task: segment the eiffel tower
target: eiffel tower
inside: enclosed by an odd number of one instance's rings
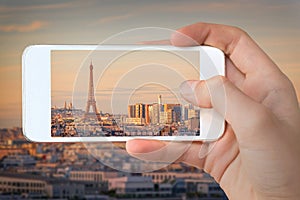
[[[90,68],[89,86],[89,87],[87,103],[85,112],[84,117],[84,119],[95,118],[99,121],[101,120],[101,118],[100,114],[97,109],[96,104],[96,102],[94,94],[93,74],[93,66],[91,61]],[[90,112],[90,108],[92,107],[93,112]]]

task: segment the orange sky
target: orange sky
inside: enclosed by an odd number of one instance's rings
[[[180,97],[179,90],[179,86],[184,80],[191,79],[199,79],[199,55],[197,51],[189,52],[179,51],[175,52],[159,51],[135,51],[131,52],[123,51],[53,51],[51,55],[52,63],[52,106],[63,107],[65,101],[69,102],[73,100],[73,105],[77,108],[84,109],[87,101],[89,77],[89,67],[92,61],[93,67],[95,95],[98,107],[98,109],[104,112],[115,112],[115,114],[126,113],[128,104],[141,103],[156,103],[158,94],[162,95],[163,103],[186,103]]]
[[[74,0],[28,0],[24,1],[14,0],[0,1],[0,97],[0,127],[21,126],[21,55],[26,46],[34,44],[97,44],[109,37],[122,31],[139,27],[161,27],[175,29],[185,25],[200,21],[226,24],[240,27],[246,30],[280,67],[293,82],[297,91],[298,99],[300,96],[300,47],[300,22],[300,2],[296,0],[237,1],[233,0],[226,1],[194,0],[181,1],[173,0],[160,1],[156,0],[148,1],[144,0],[136,1],[124,0],[106,1],[90,0],[86,1]]]

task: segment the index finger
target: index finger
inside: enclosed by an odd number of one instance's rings
[[[238,28],[224,25],[214,24],[201,23],[197,23],[182,28],[178,30],[172,35],[171,40],[172,45],[179,46],[209,45],[220,49],[226,54],[239,69],[242,73],[246,74],[253,73],[260,73],[267,74],[275,71],[280,72],[279,69],[268,56],[250,37],[247,33],[242,30]],[[187,38],[193,38],[194,42]]]

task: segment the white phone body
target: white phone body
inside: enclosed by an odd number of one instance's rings
[[[84,137],[51,137],[51,51],[71,51],[86,50],[91,51],[95,50],[100,51],[104,50],[115,51],[125,50],[128,51],[134,51],[141,48],[145,51],[152,51],[160,49],[168,51],[199,51],[200,57],[200,69],[201,75],[198,79],[206,79],[218,75],[225,75],[225,60],[223,52],[216,48],[206,46],[186,47],[177,47],[165,45],[162,46],[156,45],[72,45],[34,45],[26,48],[23,53],[22,62],[22,113],[23,133],[28,140],[36,142],[120,142],[135,138],[152,139],[172,141],[191,141],[195,140],[208,141],[213,141],[218,139],[224,132],[225,120],[213,109],[201,109],[200,114],[200,135],[194,136],[136,136]]]

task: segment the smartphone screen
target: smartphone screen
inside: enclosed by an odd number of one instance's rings
[[[152,136],[199,136],[200,124],[200,109],[191,105],[184,101],[180,94],[179,88],[181,83],[186,80],[198,80],[200,76],[200,54],[198,50],[193,51],[137,50],[133,51],[107,50],[51,50],[51,137],[93,137]]]

